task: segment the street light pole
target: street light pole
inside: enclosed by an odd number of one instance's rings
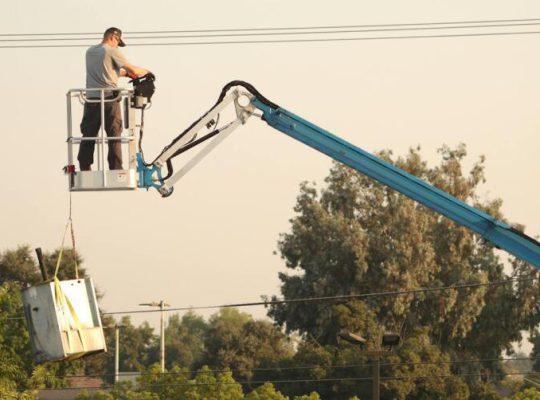
[[[370,358],[372,362],[372,372],[373,376],[372,381],[372,400],[380,400],[380,364],[381,356],[383,356],[391,353],[393,348],[399,345],[401,339],[399,335],[395,333],[387,333],[382,336],[382,340],[380,345],[373,349],[363,350],[367,344],[367,340],[361,336],[342,329],[337,335],[338,343],[342,339],[352,344],[359,346],[362,354],[364,354]],[[381,350],[381,345],[390,349],[391,350]]]
[[[164,303],[162,299],[160,302],[160,308],[161,312],[160,319],[160,361],[161,369],[162,373],[165,372],[165,345],[164,324],[165,326],[164,319]]]
[[[380,354],[376,354],[372,359],[373,376],[372,385],[372,399],[375,400],[379,400],[380,398]]]
[[[119,379],[119,326],[117,323],[115,326],[115,352],[114,373],[114,383],[117,384]]]
[[[164,373],[165,371],[165,334],[164,329],[165,325],[164,316],[164,312],[165,308],[171,306],[162,300],[160,302],[142,303],[138,305],[142,306],[159,307],[161,312],[160,313],[160,362],[161,372]]]

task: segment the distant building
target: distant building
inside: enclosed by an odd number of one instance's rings
[[[62,389],[46,389],[38,391],[36,399],[39,400],[74,400],[79,393],[85,390],[90,394],[93,394],[100,390],[107,390],[105,389],[100,389],[104,383],[102,379],[90,377],[79,377],[75,378],[67,378],[70,387]]]
[[[102,388],[104,384],[103,380],[99,378],[87,377],[77,377],[75,378],[67,378],[69,384],[69,388],[59,389],[47,389],[38,391],[36,400],[74,400],[78,394],[85,390],[90,394],[94,394],[99,391],[109,391],[109,388]],[[136,372],[120,372],[118,378],[119,383],[131,382],[135,389],[137,386],[137,380],[140,376],[140,373]]]

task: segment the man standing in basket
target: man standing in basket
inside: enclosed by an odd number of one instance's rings
[[[86,52],[86,89],[111,89],[104,91],[104,119],[106,135],[110,137],[119,137],[122,132],[122,117],[117,89],[119,77],[128,77],[133,79],[151,73],[147,70],[133,65],[129,63],[119,48],[125,46],[120,29],[112,27],[105,31],[101,43],[90,47]],[[101,90],[87,90],[87,101],[84,106],[84,113],[81,125],[82,137],[96,137],[100,129],[102,121],[101,108]],[[90,171],[93,161],[95,141],[83,141],[79,147],[78,159],[81,171]],[[115,140],[108,143],[108,163],[111,170],[123,169],[122,164],[122,153],[120,141]]]

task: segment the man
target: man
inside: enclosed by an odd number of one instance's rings
[[[120,29],[112,27],[105,31],[101,44],[89,47],[86,53],[86,89],[112,89],[104,91],[105,99],[114,99],[117,95],[118,81],[119,77],[127,77],[134,78],[148,74],[148,70],[133,65],[128,62],[119,48],[125,46]],[[81,130],[83,137],[96,137],[100,129],[101,123],[101,105],[98,99],[101,95],[100,90],[87,90],[87,97],[98,102],[86,102],[84,106],[84,113],[81,125]],[[112,137],[119,137],[122,132],[122,118],[119,100],[105,101],[104,119],[107,136]],[[91,170],[95,145],[95,141],[82,141],[79,150],[78,158],[81,171]],[[122,169],[122,158],[121,143],[117,141],[109,141],[108,162],[110,170]]]

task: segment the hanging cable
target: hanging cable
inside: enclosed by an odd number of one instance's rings
[[[495,286],[519,282],[534,281],[540,279],[534,275],[536,271],[526,275],[530,277],[514,278],[496,281],[481,283],[467,283],[441,287],[427,288],[419,288],[407,290],[397,291],[376,292],[345,295],[304,298],[268,300],[256,302],[232,303],[227,304],[203,306],[196,306],[169,308],[162,311],[166,312],[200,310],[207,309],[234,308],[261,306],[267,307],[271,305],[280,304],[308,302],[316,302],[342,300],[349,300],[385,296],[394,296],[451,290],[456,290],[464,288],[471,288]],[[136,314],[162,312],[159,309],[155,310],[150,309],[148,310],[130,310],[106,312],[102,312],[101,315]],[[15,320],[22,319],[25,317],[9,317],[8,320]]]
[[[216,374],[229,372],[272,372],[277,371],[282,372],[287,371],[310,370],[316,369],[335,370],[340,370],[350,368],[358,368],[369,367],[373,364],[369,363],[338,365],[311,365],[291,366],[244,368],[230,368],[210,369],[207,371]],[[501,358],[473,359],[446,361],[392,362],[386,362],[380,363],[380,367],[396,367],[409,366],[432,365],[480,364],[486,362],[528,361],[540,360],[540,357],[521,357],[517,358]],[[115,373],[106,373],[102,374],[78,375],[61,376],[57,375],[58,378],[103,378],[115,376]],[[185,370],[178,372],[174,372],[168,371],[164,372],[160,372],[160,376],[175,376],[182,375],[186,373],[191,375],[196,374],[200,370]],[[141,372],[123,372],[123,376],[140,376]]]
[[[285,28],[280,31],[273,30],[268,32],[260,31],[259,32],[241,33],[189,34],[181,34],[160,36],[155,34],[148,36],[130,36],[126,35],[126,39],[131,41],[136,40],[165,39],[183,39],[206,38],[244,37],[265,36],[288,36],[311,35],[322,35],[341,34],[391,32],[441,30],[469,29],[510,27],[539,26],[540,22],[533,22],[529,23],[493,24],[468,25],[446,26],[428,26],[400,27],[376,29],[356,29],[318,28],[323,30],[311,30],[307,28],[301,31],[297,30],[291,30],[289,31]],[[43,42],[95,40],[95,37],[72,37],[48,38],[2,39],[0,34],[0,42]]]
[[[513,32],[508,31],[504,32],[493,32],[475,33],[453,34],[423,35],[387,36],[374,36],[327,38],[317,38],[301,39],[297,38],[277,40],[272,39],[264,40],[227,40],[183,42],[158,42],[136,43],[130,43],[130,47],[153,46],[151,47],[162,46],[190,46],[213,45],[263,44],[298,43],[350,42],[359,41],[386,40],[423,39],[457,38],[472,37],[486,37],[522,35],[533,35],[540,34],[540,31],[515,31]],[[40,44],[18,45],[1,45],[0,49],[21,49],[44,48],[85,48],[91,46],[93,43],[79,44]]]
[[[223,382],[219,381],[213,382],[201,382],[191,381],[183,383],[145,383],[139,382],[138,389],[168,387],[182,387],[205,386],[248,385],[261,385],[265,383],[279,384],[296,383],[321,383],[345,381],[369,381],[373,380],[373,376],[365,376],[361,377],[322,378],[316,379],[294,379],[272,380],[248,381],[243,381]],[[398,376],[381,376],[380,379],[385,381],[408,380],[439,379],[458,377],[486,377],[485,373],[464,373],[462,374],[424,375]],[[517,372],[495,373],[487,375],[491,377],[518,376],[529,375],[531,371],[519,371]],[[94,387],[77,387],[75,388],[64,388],[66,390],[97,389]],[[114,389],[113,385],[106,385],[101,389]],[[41,389],[45,391],[54,389]]]
[[[538,277],[534,277],[505,279],[505,280],[487,282],[483,283],[467,283],[441,287],[427,288],[420,288],[407,290],[363,293],[347,295],[329,296],[288,299],[279,299],[254,302],[239,303],[192,307],[187,307],[169,308],[164,310],[165,312],[184,311],[207,309],[234,308],[257,306],[263,306],[267,307],[271,305],[294,303],[301,303],[359,299],[386,296],[398,296],[412,294],[469,288],[474,288],[490,286],[495,286],[517,282],[538,280]],[[105,312],[101,315],[130,314],[134,314],[156,312],[160,312],[159,308],[158,310],[134,310],[111,312]],[[535,274],[535,272],[528,275]]]
[[[76,246],[75,238],[74,227],[72,216],[72,193],[73,192],[69,191],[69,220],[71,236],[72,246],[73,257],[75,270],[75,279],[79,280],[79,269],[77,257]]]
[[[140,31],[124,31],[124,35],[141,34],[158,34],[191,33],[220,32],[238,32],[261,31],[292,30],[325,29],[342,29],[365,28],[399,27],[414,26],[452,25],[473,24],[490,24],[513,23],[539,22],[540,18],[527,18],[525,19],[508,19],[486,20],[471,20],[428,22],[398,23],[378,24],[342,25],[320,26],[308,26],[304,27],[292,26],[287,27],[247,28],[231,28],[209,29],[179,30],[162,30]],[[62,33],[58,32],[46,33],[0,33],[0,36],[12,37],[23,36],[65,36],[96,35],[101,36],[103,32],[66,32]]]

